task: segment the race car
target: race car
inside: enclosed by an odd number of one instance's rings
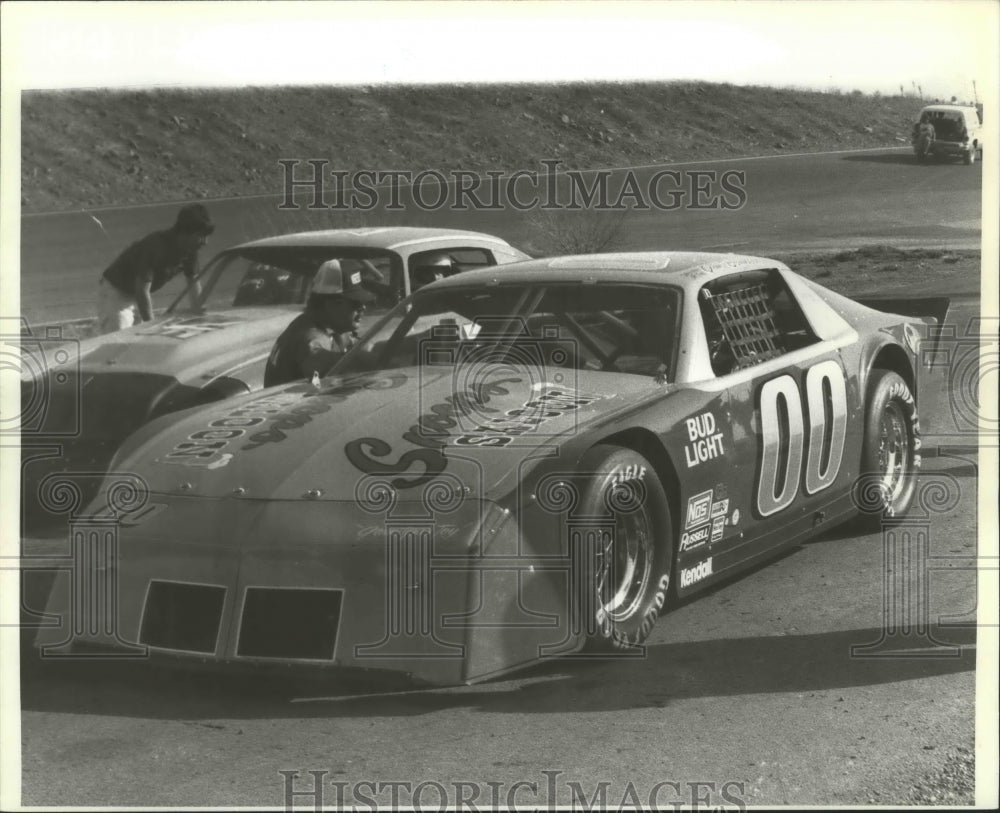
[[[22,509],[30,523],[66,519],[57,493],[65,471],[91,474],[73,479],[73,488],[82,489],[82,499],[92,497],[98,478],[122,440],[141,425],[158,415],[260,389],[266,361],[276,338],[302,309],[318,265],[336,257],[349,272],[359,271],[378,300],[363,318],[362,327],[370,324],[415,289],[430,266],[442,278],[468,269],[526,260],[527,255],[496,237],[475,232],[433,228],[397,227],[329,230],[282,235],[238,245],[219,253],[199,274],[201,293],[196,316],[183,311],[189,299],[183,291],[161,315],[130,329],[70,344],[49,336],[26,336],[20,341],[25,375],[22,384]]]
[[[559,257],[473,271],[427,285],[387,314],[325,379],[289,385],[179,413],[150,423],[128,439],[82,525],[81,553],[53,590],[46,611],[64,623],[41,631],[38,641],[52,652],[121,650],[214,664],[357,670],[438,685],[478,682],[552,656],[638,654],[669,598],[693,594],[861,511],[876,521],[907,511],[920,462],[917,388],[921,333],[933,320],[877,311],[823,288],[772,259],[736,255],[662,252]],[[84,596],[67,589],[70,582],[114,595]]]

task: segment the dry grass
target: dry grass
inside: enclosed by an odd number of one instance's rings
[[[923,249],[903,249],[881,244],[843,251],[829,252],[803,252],[775,257],[800,274],[816,280],[824,286],[849,296],[874,293],[889,294],[911,294],[967,295],[978,294],[980,287],[981,253],[973,250]]]
[[[618,167],[697,159],[886,146],[908,142],[909,127],[923,102],[915,97],[881,97],[800,90],[687,82],[682,83],[403,87],[300,87],[227,90],[160,89],[140,91],[34,91],[22,95],[22,204],[25,212],[283,192],[279,158],[327,158],[331,169],[494,170],[539,169],[542,158],[562,159],[564,169]]]

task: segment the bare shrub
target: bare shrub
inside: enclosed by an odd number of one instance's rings
[[[530,215],[527,224],[528,235],[525,248],[533,256],[537,257],[572,254],[587,254],[609,252],[621,247],[624,236],[624,220],[626,211],[568,210],[539,210]]]

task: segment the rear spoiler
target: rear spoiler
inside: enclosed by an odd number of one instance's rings
[[[950,305],[950,299],[946,297],[860,297],[853,300],[870,308],[888,313],[921,319],[927,326],[922,345],[922,355],[924,359],[935,359],[939,342],[944,332],[943,328]]]
[[[925,319],[929,317],[933,318],[938,326],[943,325],[950,305],[950,299],[946,297],[852,297],[853,300],[867,307],[888,313]]]

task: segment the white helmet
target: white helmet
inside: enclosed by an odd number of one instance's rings
[[[416,258],[413,264],[416,267],[434,267],[451,269],[453,264],[450,256],[444,252],[438,252]]]
[[[325,295],[339,295],[363,303],[371,302],[375,300],[374,294],[364,288],[360,271],[346,273],[343,269],[339,260],[334,259],[324,262],[319,268],[314,277],[310,294]]]

